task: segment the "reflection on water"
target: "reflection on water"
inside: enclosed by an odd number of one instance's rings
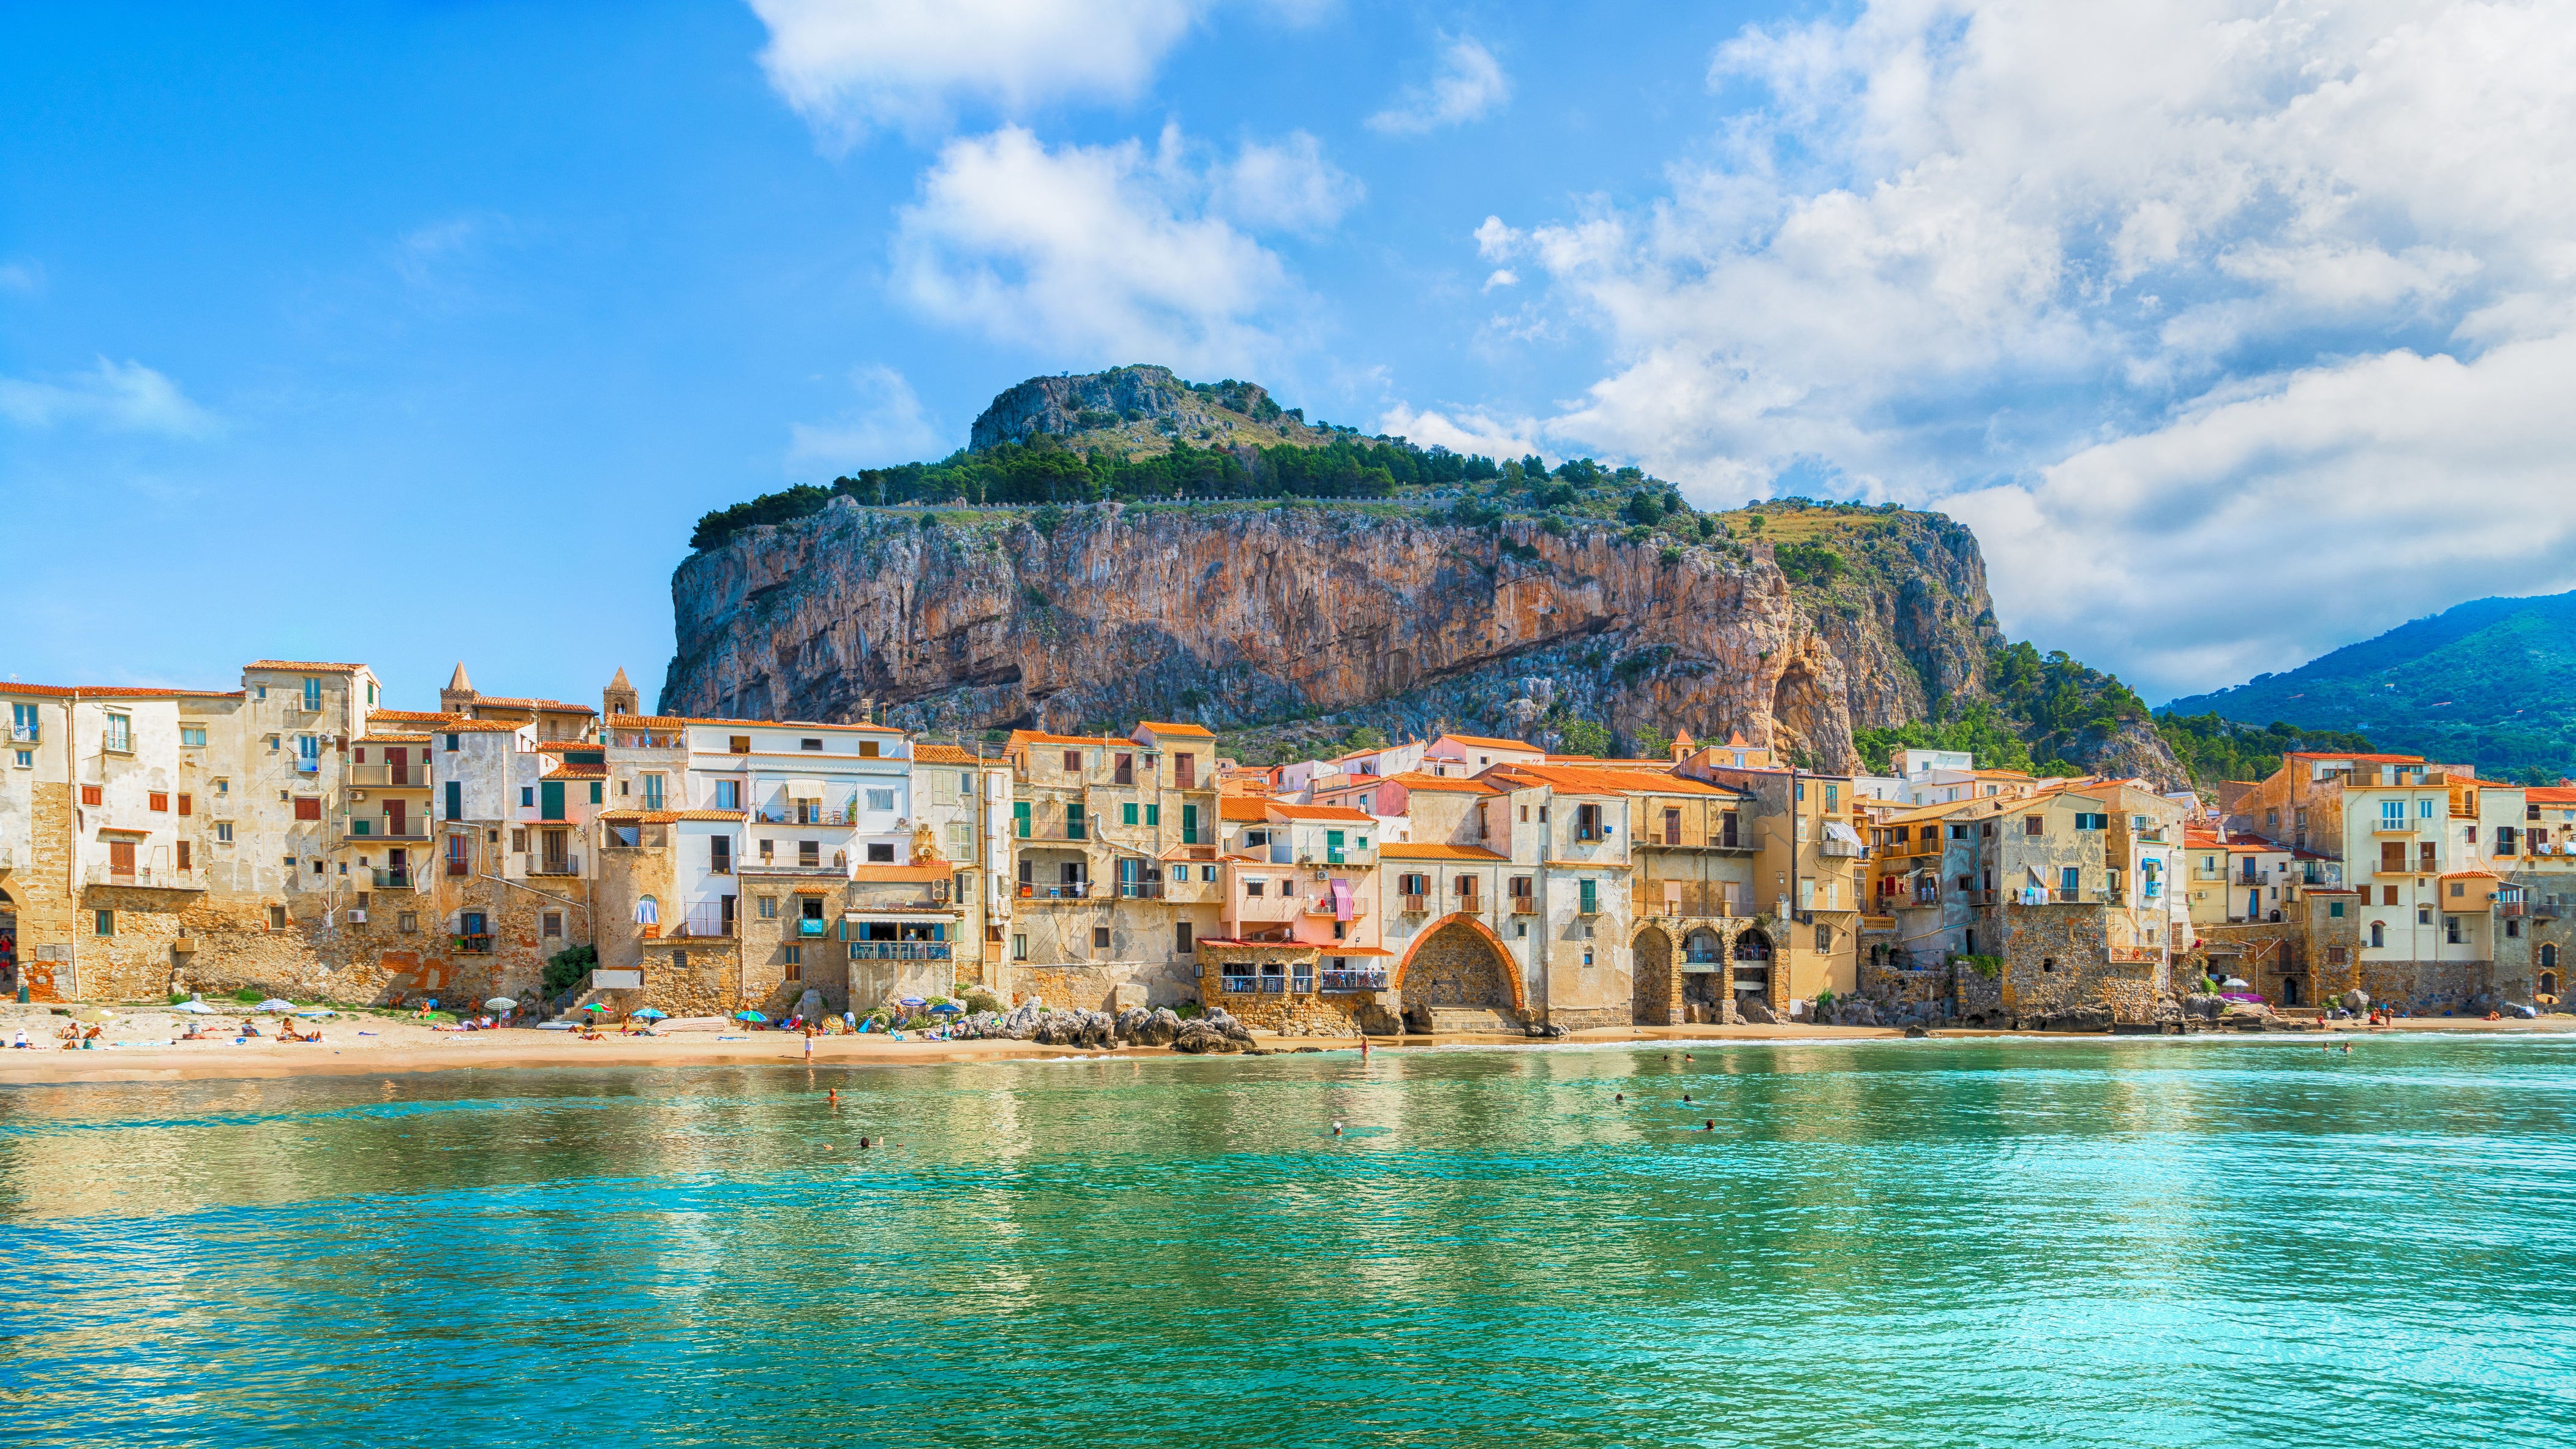
[[[0,1441],[16,1444],[552,1444],[573,1436],[648,1444],[1745,1444],[2570,1442],[2570,1310],[2576,1042],[2379,1038],[2330,1056],[2309,1043],[1956,1042],[1421,1053],[859,1069],[550,1070],[0,1091],[0,1195],[13,1293],[0,1302]]]

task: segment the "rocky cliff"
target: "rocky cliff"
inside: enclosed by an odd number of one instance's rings
[[[839,497],[818,515],[750,529],[686,561],[673,578],[678,649],[661,696],[665,713],[839,720],[876,699],[895,723],[942,733],[1018,725],[1072,732],[1146,718],[1193,720],[1221,730],[1321,714],[1402,737],[1438,727],[1526,736],[1576,716],[1606,723],[1627,742],[1641,726],[1775,744],[1822,768],[1857,769],[1852,731],[1922,718],[1937,698],[1977,696],[1993,628],[1982,561],[1968,531],[1938,516],[1852,508],[1776,549],[1760,535],[1695,543],[1577,519],[1475,520],[1396,507],[1101,505],[1057,512],[871,510]]]

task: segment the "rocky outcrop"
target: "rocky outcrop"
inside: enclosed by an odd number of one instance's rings
[[[1559,535],[1527,519],[1471,528],[1438,514],[1307,506],[1102,505],[1063,511],[918,513],[864,509],[844,497],[811,518],[749,529],[685,562],[673,579],[678,649],[660,698],[663,713],[846,721],[870,698],[890,706],[889,722],[940,733],[1016,725],[1068,732],[1142,718],[1193,720],[1220,729],[1321,714],[1404,738],[1444,727],[1522,736],[1568,715],[1602,721],[1625,736],[1644,726],[1779,746],[1822,768],[1857,769],[1852,731],[1923,717],[1939,690],[1975,693],[1992,628],[1982,564],[1968,531],[1937,516],[1889,513],[1863,566],[1825,591],[1792,586],[1764,543],[1682,547],[1580,522]]]
[[[969,448],[980,451],[1007,443],[1025,443],[1042,433],[1064,438],[1142,423],[1149,429],[1176,432],[1223,424],[1229,427],[1249,421],[1270,424],[1268,434],[1283,440],[1320,441],[1323,436],[1282,415],[1261,385],[1234,381],[1196,388],[1164,366],[1134,365],[1092,374],[1032,378],[999,394],[972,425]]]

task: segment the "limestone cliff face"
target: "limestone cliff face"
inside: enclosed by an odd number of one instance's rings
[[[1048,515],[1044,532],[1025,514],[876,512],[841,499],[818,516],[749,531],[684,563],[673,579],[678,647],[660,701],[665,713],[831,720],[853,718],[867,697],[891,706],[890,722],[943,732],[1015,725],[1069,731],[1148,718],[1192,720],[1220,730],[1318,712],[1404,736],[1441,727],[1505,735],[1539,734],[1559,711],[1605,722],[1624,737],[1642,725],[1795,749],[1818,768],[1857,769],[1852,730],[1920,718],[1940,692],[1977,693],[1992,623],[1982,563],[1966,529],[1924,515],[1897,515],[1866,564],[1827,587],[1792,586],[1766,545],[1671,550],[1594,526],[1555,535],[1527,521],[1470,529],[1425,516],[1330,508],[1101,506]]]

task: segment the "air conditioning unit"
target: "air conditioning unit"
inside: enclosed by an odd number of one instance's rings
[[[348,912],[348,921],[353,924],[366,924],[368,914],[365,909],[353,909]]]
[[[364,790],[353,790],[349,792],[349,798],[353,801],[363,801],[367,798]]]

